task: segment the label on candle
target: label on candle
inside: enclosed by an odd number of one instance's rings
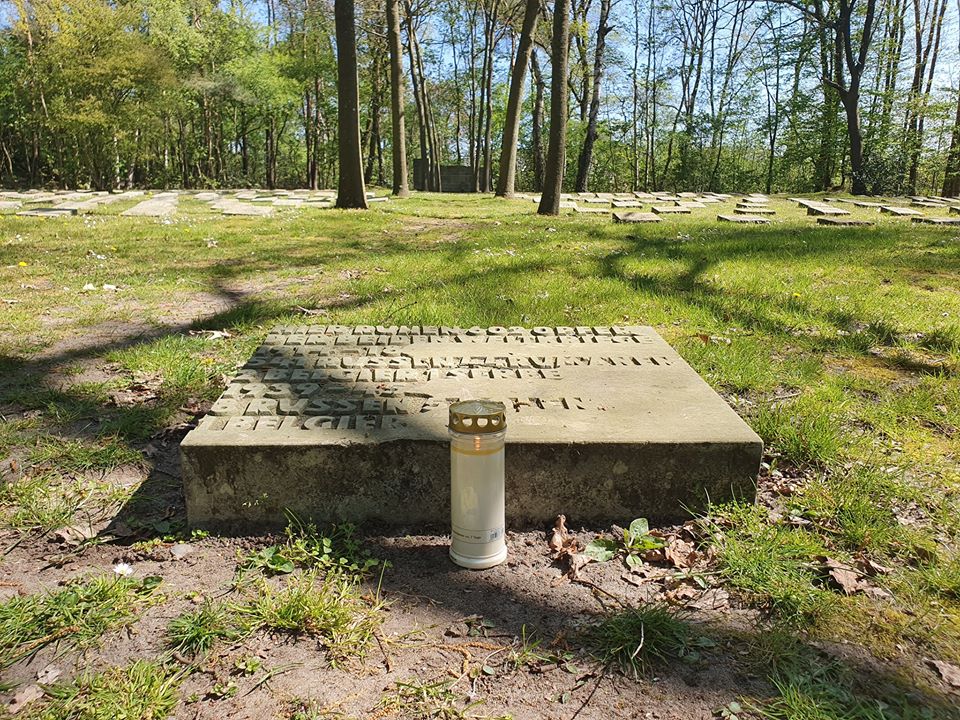
[[[462,542],[474,544],[486,544],[497,540],[503,537],[504,533],[504,527],[502,526],[487,530],[471,530],[453,526],[452,531],[453,538]]]

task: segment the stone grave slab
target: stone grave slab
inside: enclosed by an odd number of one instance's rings
[[[733,212],[737,215],[776,215],[776,210],[760,205],[753,206],[747,205],[748,206],[738,205]]]
[[[692,212],[690,208],[677,206],[653,206],[652,211],[658,215],[665,214],[691,214]]]
[[[718,214],[717,220],[721,222],[728,222],[748,224],[769,224],[770,220],[768,218],[745,214],[739,215],[734,215]]]
[[[820,206],[812,205],[807,207],[807,214],[811,216],[842,216],[851,215],[850,211],[839,208],[827,206]]]
[[[923,200],[925,201],[915,201],[911,202],[911,207],[932,208],[943,208],[944,204],[940,202],[930,201]]]
[[[35,208],[24,210],[17,212],[17,216],[38,217],[67,217],[77,215],[78,211],[74,208],[52,207],[46,208]]]
[[[446,427],[449,402],[486,397],[504,402],[508,410],[506,463],[507,519],[512,526],[539,525],[564,512],[574,522],[625,522],[639,515],[657,520],[686,517],[707,502],[753,495],[763,442],[651,327],[471,328],[300,325],[275,328],[180,447],[189,526],[235,533],[284,525],[286,509],[316,522],[364,521],[382,525],[448,524],[449,520],[449,442]]]
[[[919,224],[944,225],[960,225],[960,218],[950,217],[912,217],[911,222]]]
[[[589,204],[601,204],[609,206],[611,203],[611,199],[607,198],[603,198],[599,197],[589,197],[581,198],[582,201]]]
[[[219,205],[220,212],[226,216],[267,216],[272,214],[274,209],[272,205],[254,204],[247,202],[242,202],[235,200],[223,202]]]
[[[631,208],[642,207],[643,203],[636,199],[631,200],[614,200],[612,204],[614,208]]]
[[[834,217],[817,217],[817,224],[823,226],[872,226],[874,223],[870,221],[850,218]]]
[[[371,197],[368,197],[367,200],[368,203],[372,203],[389,202],[391,197],[388,196],[375,196]]]
[[[151,198],[141,201],[136,205],[122,212],[121,215],[126,216],[135,216],[158,217],[170,216],[176,213],[179,199],[178,193],[159,193]]]
[[[613,212],[613,219],[615,223],[654,223],[662,221],[657,214],[650,212]]]
[[[951,206],[950,209],[950,213],[960,215],[960,206]]]
[[[691,201],[681,200],[675,202],[675,205],[679,207],[683,207],[691,209],[702,209],[707,206],[702,202],[696,201]]]
[[[7,210],[16,210],[22,208],[22,201],[18,200],[0,200],[0,211]]]
[[[855,207],[862,208],[870,208],[874,209],[882,207],[882,203],[873,202],[867,201],[852,201],[852,203]]]
[[[609,204],[602,206],[586,206],[576,205],[572,208],[576,213],[583,214],[609,214],[611,210],[610,209]]]
[[[920,211],[910,208],[895,206],[881,206],[880,213],[889,214],[897,216],[918,216],[922,214]]]

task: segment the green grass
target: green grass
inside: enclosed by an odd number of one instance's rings
[[[354,577],[340,573],[328,573],[321,579],[313,571],[291,578],[279,587],[265,580],[256,581],[254,594],[247,602],[234,606],[238,623],[245,635],[260,631],[268,631],[310,636],[316,640],[326,652],[331,665],[335,666],[348,659],[363,657],[383,620],[379,598],[371,598],[365,595],[359,583]]]
[[[667,605],[655,604],[628,610],[607,616],[586,630],[584,640],[589,650],[603,662],[637,678],[650,672],[655,666],[678,660],[684,654],[692,630],[677,610]]]
[[[832,594],[814,585],[817,575],[815,558],[828,554],[823,541],[814,532],[768,523],[764,507],[735,504],[712,509],[711,515],[714,523],[712,541],[716,549],[719,573],[729,586],[743,592],[759,606],[766,609],[774,619],[790,624],[802,625],[812,621],[825,612],[833,602]]]
[[[154,578],[138,581],[121,578],[98,577],[84,582],[72,583],[60,590],[32,595],[14,597],[0,605],[0,668],[6,667],[46,646],[58,642],[79,649],[95,644],[107,630],[130,623],[136,619],[137,612],[147,604],[158,599],[154,591],[158,581]]]
[[[172,621],[168,628],[168,637],[170,645],[174,650],[192,655],[201,655],[209,651],[219,641],[236,639],[240,634],[237,628],[234,613],[224,604],[211,602],[207,600],[197,609],[183,613]]]
[[[100,673],[85,672],[72,682],[46,686],[43,702],[28,707],[25,712],[16,716],[32,720],[156,720],[170,716],[178,704],[177,690],[183,678],[182,674],[154,661],[138,660],[126,668],[111,668]]]
[[[876,221],[871,228],[821,228],[783,198],[770,201],[778,213],[773,227],[739,227],[715,222],[720,206],[650,226],[616,225],[596,216],[537,217],[531,202],[420,194],[359,213],[305,209],[264,219],[224,218],[193,202],[173,225],[97,212],[97,224],[4,216],[7,241],[0,250],[0,297],[19,300],[0,316],[0,400],[11,414],[0,426],[0,455],[15,457],[26,471],[0,494],[6,524],[41,528],[64,521],[85,491],[76,478],[134,461],[155,432],[189,417],[194,402],[210,399],[274,323],[480,325],[652,324],[763,437],[775,469],[800,480],[775,513],[742,505],[713,507],[707,517],[718,582],[778,624],[821,638],[844,639],[872,652],[960,661],[960,607],[955,549],[960,545],[960,250],[955,229],[920,226],[857,208],[852,217]],[[278,542],[276,568],[253,555],[240,564],[283,574],[257,587],[242,618],[250,627],[307,632],[326,627],[321,575],[345,556],[349,567],[366,560],[324,540],[324,533],[309,531]],[[894,594],[885,602],[843,597],[822,584],[816,557],[847,561],[866,556],[893,569],[876,582]],[[131,407],[113,406],[109,396],[136,372],[159,377],[157,398]],[[301,570],[317,572],[311,592],[285,581]],[[118,293],[80,293],[85,282],[118,284]],[[193,617],[198,644],[210,629],[210,618]],[[188,330],[227,330],[231,336],[215,340]],[[78,370],[102,367],[104,376],[88,382]],[[787,677],[784,698],[803,684]],[[107,256],[94,264],[87,250]]]

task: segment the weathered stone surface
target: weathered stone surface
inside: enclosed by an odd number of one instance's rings
[[[50,208],[35,208],[21,211],[17,213],[18,216],[39,217],[67,217],[77,215],[77,210],[73,208],[48,207]]]
[[[950,209],[950,213],[952,214],[956,214],[960,215],[960,206],[951,206]]]
[[[880,213],[889,214],[897,216],[918,216],[922,214],[920,211],[910,208],[895,206],[881,206]]]
[[[0,210],[14,210],[18,209],[22,207],[22,202],[18,200],[0,200]]]
[[[811,216],[842,216],[851,215],[850,211],[839,208],[827,206],[817,206],[813,205],[807,207],[807,214]]]
[[[818,217],[817,220],[818,225],[829,226],[871,226],[875,223],[865,220],[848,218],[826,217]]]
[[[761,205],[747,206],[739,205],[734,209],[734,213],[738,215],[776,215],[776,210]]]
[[[960,218],[946,217],[912,217],[911,222],[919,224],[946,225],[960,225]]]
[[[629,200],[623,199],[618,199],[613,201],[612,205],[616,208],[631,208],[642,207],[643,203],[636,199]]]
[[[178,204],[179,197],[177,193],[173,192],[167,193],[160,193],[148,199],[142,201],[121,213],[123,216],[134,216],[163,217],[172,215],[176,213]]]
[[[691,209],[702,209],[706,207],[704,203],[697,201],[680,200],[675,202],[676,207],[683,207]]]
[[[662,221],[657,214],[649,212],[613,212],[613,219],[615,223],[654,223]]]
[[[653,206],[652,211],[657,214],[691,214],[691,209],[687,207],[671,206]]]
[[[608,202],[604,206],[599,206],[595,205],[591,206],[574,205],[573,209],[575,213],[586,214],[609,214],[611,210]],[[591,200],[587,199],[587,203]]]
[[[750,224],[769,224],[769,219],[768,218],[745,214],[739,215],[734,215],[718,214],[717,220],[723,222],[728,222]]]
[[[285,509],[321,522],[349,520],[401,525],[449,522],[449,443],[446,428],[448,404],[458,399],[487,398],[504,401],[508,409],[507,452],[507,516],[514,526],[545,522],[563,511],[576,522],[624,520],[640,516],[659,519],[676,518],[734,494],[751,496],[762,452],[761,440],[655,331],[647,327],[476,328],[303,326],[284,326],[271,333],[197,427],[181,443],[189,525],[231,532],[283,525]]]

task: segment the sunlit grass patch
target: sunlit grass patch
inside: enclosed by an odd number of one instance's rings
[[[116,437],[105,437],[95,440],[69,439],[47,435],[39,435],[28,456],[29,462],[34,465],[54,468],[61,473],[81,473],[93,471],[108,471],[127,464],[136,464],[144,459],[140,453]]]
[[[797,400],[777,405],[762,404],[750,419],[751,425],[762,438],[793,464],[802,466],[827,464],[837,459],[845,444],[845,437],[838,415],[839,408],[828,400],[802,397]]]
[[[157,720],[171,716],[178,703],[177,691],[183,679],[183,673],[155,661],[138,660],[126,668],[116,667],[100,672],[85,672],[73,681],[44,687],[45,697],[35,706],[31,705],[19,716],[30,720]]]
[[[716,550],[719,573],[730,586],[747,594],[756,604],[767,609],[776,620],[792,625],[804,625],[815,619],[832,604],[832,594],[815,586],[816,570],[815,558],[828,553],[821,539],[809,531],[772,524],[768,521],[766,508],[741,504],[713,508],[711,513],[712,525],[712,541]]]
[[[68,523],[87,496],[83,489],[83,483],[51,472],[40,472],[9,480],[0,487],[0,526],[22,530],[48,531]]]
[[[218,641],[236,639],[240,633],[236,625],[235,613],[225,604],[206,600],[199,608],[181,614],[171,622],[168,628],[168,637],[171,647],[175,650],[195,655],[207,653]]]
[[[14,597],[0,605],[0,668],[5,667],[49,645],[62,642],[76,648],[82,648],[96,643],[107,630],[132,622],[140,608],[159,598],[154,592],[159,582],[159,578],[147,578],[141,581],[124,578],[97,577],[83,582],[74,582],[61,589],[32,595]]]
[[[382,600],[365,595],[358,579],[341,573],[329,573],[321,579],[313,571],[291,578],[279,587],[262,578],[253,584],[253,595],[244,603],[235,605],[239,625],[246,635],[262,630],[307,635],[315,639],[325,650],[333,666],[352,657],[363,657],[382,621]]]

